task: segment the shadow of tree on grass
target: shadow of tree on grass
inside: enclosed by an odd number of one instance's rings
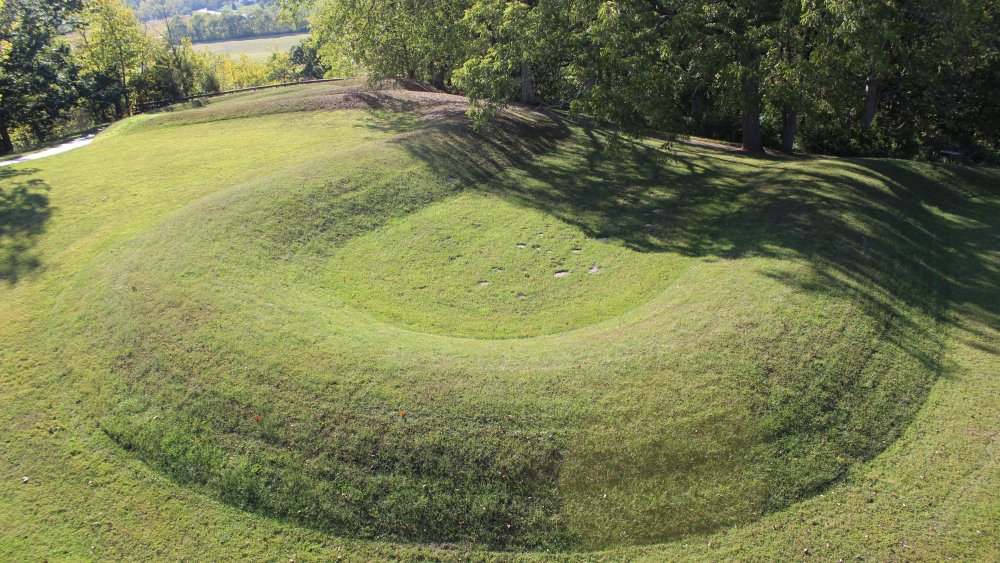
[[[927,165],[883,159],[826,160],[760,159],[720,151],[716,153],[679,146],[669,151],[649,144],[627,142],[607,154],[608,133],[595,128],[580,128],[586,140],[564,143],[572,134],[564,122],[550,118],[534,124],[513,117],[486,135],[478,135],[457,124],[430,138],[410,137],[401,141],[408,150],[432,167],[450,171],[462,168],[470,181],[489,179],[475,188],[545,212],[580,228],[588,237],[613,239],[638,252],[672,252],[709,259],[733,259],[752,256],[807,258],[824,283],[785,279],[811,291],[849,290],[888,315],[894,315],[892,300],[943,319],[950,284],[995,286],[997,273],[982,253],[994,249],[983,246],[979,236],[983,230],[996,232],[1000,193],[987,190],[999,177],[988,171],[949,165]],[[957,260],[983,275],[956,279],[950,266]],[[523,172],[509,177],[496,175],[512,166]],[[543,158],[557,152],[559,158]]]
[[[896,440],[922,406],[933,383],[943,374],[944,330],[957,308],[975,307],[985,318],[1000,319],[997,299],[975,299],[991,293],[972,289],[997,288],[1000,213],[1000,175],[986,170],[881,159],[757,159],[727,152],[676,146],[669,150],[644,142],[620,142],[608,153],[609,133],[591,127],[568,130],[546,122],[535,129],[512,130],[480,141],[506,155],[517,168],[516,174],[490,176],[496,169],[468,157],[468,133],[454,132],[431,143],[417,138],[405,140],[408,150],[433,167],[454,168],[456,159],[465,159],[474,176],[488,178],[474,188],[546,213],[581,229],[588,237],[607,239],[639,252],[676,253],[712,261],[758,257],[797,260],[808,266],[801,270],[763,270],[761,274],[807,294],[830,295],[854,304],[873,331],[854,360],[812,372],[778,374],[789,390],[777,397],[766,357],[757,370],[740,375],[740,385],[760,391],[752,409],[762,423],[763,441],[785,457],[758,460],[775,482],[760,508],[766,513],[818,493],[845,475],[853,462],[868,461]],[[805,459],[820,445],[836,453],[836,462],[815,478],[790,474],[786,460],[798,455]],[[594,464],[620,467],[623,481],[654,461],[640,457],[592,460]],[[877,367],[885,350],[898,350],[902,365],[919,365],[924,369]],[[658,542],[672,535],[636,538]]]
[[[7,167],[0,169],[0,279],[11,285],[15,284],[23,277],[39,267],[41,263],[33,249],[37,238],[44,230],[52,212],[47,194],[49,187],[42,180],[30,177],[37,170]]]

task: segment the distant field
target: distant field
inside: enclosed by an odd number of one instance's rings
[[[295,34],[226,41],[195,43],[195,48],[200,49],[206,48],[214,53],[229,53],[235,58],[244,52],[251,60],[264,61],[275,51],[286,51],[307,37],[308,33]]]
[[[143,29],[147,36],[158,37],[166,33],[166,20],[162,19],[152,20],[142,23]]]

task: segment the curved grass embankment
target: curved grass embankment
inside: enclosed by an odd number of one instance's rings
[[[127,120],[79,151],[2,171],[0,378],[8,436],[1,446],[0,516],[17,523],[0,533],[0,546],[13,554],[183,557],[192,553],[258,557],[357,555],[457,556],[480,550],[585,553],[590,557],[767,557],[811,554],[920,558],[995,555],[997,378],[998,175],[994,172],[884,160],[759,160],[643,139],[606,154],[604,132],[515,112],[481,135],[467,127],[463,102],[447,96],[320,85],[227,97],[201,107]]]

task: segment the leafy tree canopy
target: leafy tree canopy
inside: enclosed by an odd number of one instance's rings
[[[0,7],[0,26],[3,54],[0,58],[0,154],[12,152],[13,146],[10,136],[10,129],[17,126],[25,126],[41,137],[45,134],[51,124],[62,116],[76,101],[76,67],[71,58],[69,46],[61,36],[60,29],[81,7],[81,0],[6,0]]]

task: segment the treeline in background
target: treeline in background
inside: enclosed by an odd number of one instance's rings
[[[134,10],[138,18],[143,22],[162,19],[178,15],[189,15],[198,10],[222,11],[227,10],[239,10],[245,6],[259,6],[263,8],[276,8],[279,4],[278,0],[126,0],[126,5]]]
[[[185,38],[195,42],[218,41],[308,31],[307,10],[281,12],[279,3],[269,0],[245,0],[225,2],[214,0],[142,0],[134,6],[136,17],[141,21],[166,34],[173,42],[178,43]]]
[[[974,161],[997,160],[1000,132],[1000,0],[323,0],[305,3],[314,9],[312,24],[326,63],[347,73],[353,65],[376,77],[402,75],[430,82],[442,89],[466,93],[487,116],[497,103],[514,100],[569,110],[623,129],[652,129],[740,142],[748,151],[760,151],[764,146],[829,154],[928,158],[955,157]],[[302,7],[302,0],[285,0],[286,9]]]
[[[322,77],[326,70],[317,58],[316,50],[308,41],[285,52],[276,52],[262,61],[242,55],[236,58],[226,53],[215,53],[195,47],[189,38],[166,30],[147,34],[147,26],[139,21],[135,11],[122,0],[0,0],[0,155],[27,148],[50,139],[130,115],[144,104],[231,89]]]
[[[216,14],[196,13],[189,17],[173,16],[164,25],[165,30],[174,43],[186,38],[194,42],[214,41],[255,37],[286,33],[303,32],[308,30],[307,21],[302,17],[289,18],[280,16],[277,11],[256,6],[253,9],[241,12],[227,10]]]
[[[625,133],[651,130],[737,142],[753,153],[769,148],[791,151],[1000,163],[1000,0],[285,0],[259,4],[287,24],[309,13],[310,40],[265,62],[214,56],[191,46],[193,18],[177,12],[164,19],[168,29],[151,41],[133,9],[119,0],[0,0],[6,2],[1,23],[7,54],[0,68],[0,129],[38,140],[64,127],[68,114],[94,120],[126,116],[143,102],[236,87],[321,76],[403,77],[423,81],[441,90],[467,95],[473,102],[472,116],[481,125],[510,101],[541,105],[584,117]],[[138,9],[147,8],[173,0],[143,0]]]

